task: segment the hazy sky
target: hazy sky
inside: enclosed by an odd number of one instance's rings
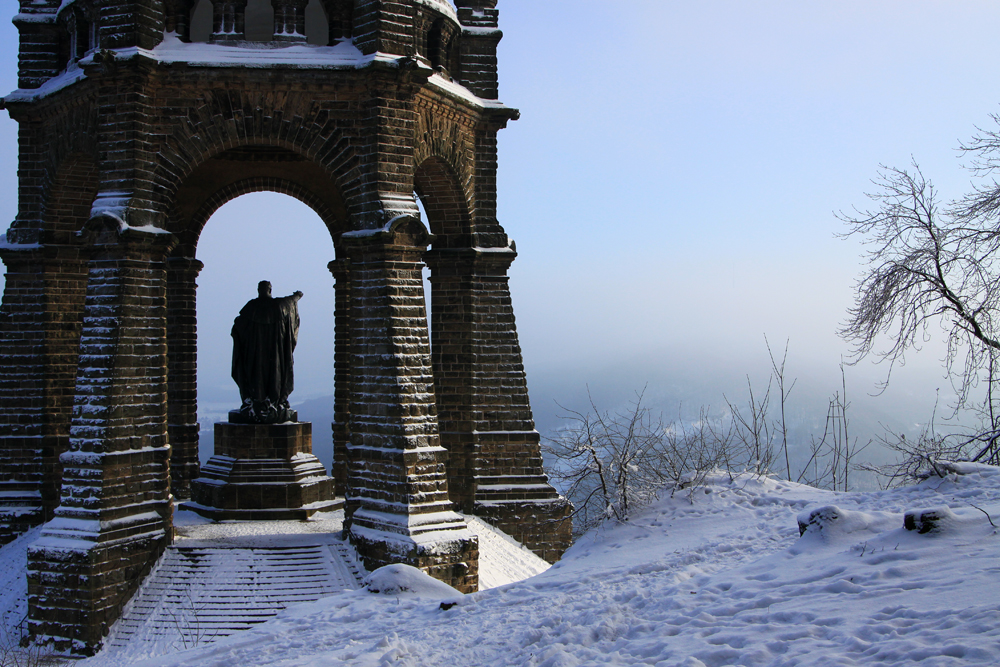
[[[586,382],[612,402],[645,384],[663,401],[718,402],[723,392],[735,393],[745,372],[766,382],[764,335],[779,346],[790,339],[789,370],[804,386],[832,392],[839,382],[837,363],[849,349],[836,336],[860,269],[858,244],[834,238],[843,229],[833,212],[861,204],[880,163],[903,166],[915,157],[946,197],[960,194],[969,184],[955,147],[1000,108],[998,80],[1000,4],[992,1],[831,1],[501,0],[500,99],[523,112],[500,136],[500,219],[520,252],[510,274],[514,305],[537,416],[553,413],[552,399],[573,403]],[[199,282],[200,385],[205,403],[238,395],[228,375],[231,320],[262,278],[271,278],[276,294],[304,290],[295,401],[332,393],[332,282],[325,265],[333,256],[333,247],[319,219],[301,204],[282,195],[245,195],[221,209],[206,227],[198,252],[206,267]],[[939,350],[932,345],[897,375],[894,389],[880,398],[865,397],[883,371],[867,364],[847,371],[854,397],[889,415],[898,405],[926,410],[940,381]],[[0,218],[12,220],[16,212],[16,127],[0,119]],[[0,88],[16,87],[16,30],[0,25]],[[14,0],[2,0],[9,16],[17,10]]]

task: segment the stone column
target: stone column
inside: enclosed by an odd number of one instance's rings
[[[164,23],[165,31],[175,33],[182,42],[190,42],[190,15],[196,0],[164,0]]]
[[[213,30],[209,41],[215,43],[233,43],[245,40],[245,15],[247,0],[212,0],[213,10]]]
[[[167,262],[167,399],[168,433],[171,450],[171,467],[172,493],[176,499],[190,499],[190,483],[199,476],[199,437],[200,429],[197,412],[197,336],[196,279],[203,266],[201,261],[190,258],[170,258]]]
[[[274,11],[274,22],[273,37],[274,41],[288,43],[306,43],[305,26],[305,11],[307,0],[270,0]]]
[[[7,269],[0,321],[0,492],[0,546],[26,530],[52,517],[59,500],[61,467],[58,456],[69,447],[69,429],[75,382],[86,277],[86,253],[81,247],[3,244],[0,253]]]
[[[80,355],[68,450],[60,456],[63,469],[62,502],[28,554],[29,629],[33,637],[53,642],[55,650],[78,655],[93,654],[129,599],[173,537],[166,413],[166,271],[164,259],[175,241],[169,234],[119,230],[98,220],[90,226],[95,248],[90,260],[80,347]]]
[[[478,586],[478,542],[449,502],[445,466],[446,452],[441,446],[438,432],[420,262],[429,236],[416,218],[400,217],[381,231],[346,232],[341,241],[351,259],[350,271],[352,312],[351,349],[352,390],[345,530],[369,570],[394,562],[409,563],[463,591],[475,591]]]
[[[550,485],[543,469],[538,432],[535,430],[509,291],[507,271],[516,254],[512,247],[492,248],[441,249],[428,252],[425,259],[431,270],[432,296],[433,360],[441,440],[449,452],[449,487],[453,501],[464,511],[482,516],[550,562],[556,561],[571,542],[570,504]]]
[[[328,267],[335,279],[335,330],[334,353],[335,371],[334,420],[332,424],[333,438],[333,462],[331,475],[335,484],[335,495],[341,496],[345,493],[347,478],[347,450],[350,438],[351,370],[351,298],[349,265],[345,258],[329,262]]]

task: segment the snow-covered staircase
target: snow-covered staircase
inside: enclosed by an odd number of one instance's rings
[[[331,537],[293,545],[239,546],[193,540],[181,541],[168,549],[114,628],[105,645],[110,654],[137,642],[176,650],[210,642],[270,619],[287,606],[298,602],[313,601],[341,590],[358,588],[364,573],[349,546]]]
[[[145,659],[209,643],[274,618],[280,610],[298,602],[311,601],[347,589],[358,589],[366,573],[350,544],[342,540],[342,512],[322,513],[307,521],[213,522],[188,512],[174,514],[179,539],[170,546],[112,629],[100,653],[86,662],[97,667],[123,667]],[[506,535],[476,517],[467,517],[469,529],[480,537],[480,585],[482,589],[504,585],[546,570],[549,565]],[[23,598],[24,578],[22,569],[20,594]]]

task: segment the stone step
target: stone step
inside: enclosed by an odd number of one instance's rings
[[[215,546],[184,546],[183,542],[169,547],[139,592],[128,606],[105,643],[106,651],[112,653],[136,642],[172,643],[182,648],[210,642],[266,621],[291,604],[316,600],[340,590],[357,588],[366,574],[351,546],[327,534],[314,544],[264,547],[232,546],[221,543]]]

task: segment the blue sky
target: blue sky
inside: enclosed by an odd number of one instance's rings
[[[858,244],[834,238],[843,229],[833,212],[861,204],[880,163],[903,166],[915,157],[945,197],[961,194],[969,185],[956,147],[1000,108],[998,81],[1000,5],[992,1],[675,1],[501,0],[500,99],[523,112],[500,136],[500,219],[521,253],[511,270],[511,287],[536,413],[552,411],[552,399],[574,402],[585,384],[606,389],[608,402],[646,384],[664,401],[719,402],[722,392],[736,393],[745,373],[766,382],[764,334],[777,346],[790,339],[789,372],[823,392],[839,385],[837,363],[849,350],[836,336],[861,266]],[[270,277],[278,294],[303,289],[303,331],[296,364],[299,400],[332,393],[332,281],[324,265],[334,256],[329,238],[313,213],[288,197],[262,194],[242,197],[220,210],[207,227],[198,252],[206,267],[199,284],[202,398],[236,391],[228,376],[229,326],[242,303],[253,296],[257,280]],[[941,381],[940,350],[933,341],[895,377],[895,387],[878,399],[866,396],[885,372],[866,363],[847,371],[855,396],[890,413],[898,406],[926,412]],[[16,126],[0,118],[0,217],[11,221],[16,213]],[[0,28],[0,87],[16,87],[16,31],[6,22]],[[17,10],[13,0],[2,0],[9,16]],[[277,243],[288,251],[266,260]],[[231,254],[238,245],[252,263]]]

